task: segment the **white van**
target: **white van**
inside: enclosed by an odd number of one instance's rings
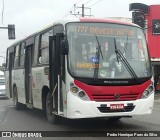
[[[7,98],[5,87],[5,79],[4,72],[2,71],[0,71],[0,98]]]

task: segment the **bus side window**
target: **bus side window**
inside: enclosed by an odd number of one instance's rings
[[[19,63],[18,64],[19,58],[19,46],[18,44],[15,48],[15,55],[14,64],[14,68],[17,68]]]
[[[38,63],[41,64],[42,62],[42,58],[41,51],[39,51]]]
[[[33,61],[33,66],[37,65],[38,52],[39,46],[39,35],[35,37],[34,50],[34,55],[33,58],[34,56]],[[39,55],[39,59],[41,57],[40,53]],[[40,63],[39,61],[38,63]]]
[[[7,49],[7,50],[6,63],[6,68],[4,69],[9,70],[9,49]]]
[[[41,62],[43,64],[48,64],[49,62],[49,36],[52,36],[53,34],[53,30],[49,30],[49,31],[43,34],[42,33],[41,39],[41,43],[39,57],[39,62]]]
[[[20,60],[19,63],[20,67],[23,67],[24,66],[24,62],[25,52],[25,43],[22,43],[20,49],[20,58],[19,56]]]

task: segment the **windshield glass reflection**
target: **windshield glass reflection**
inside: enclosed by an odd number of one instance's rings
[[[151,75],[151,70],[147,48],[146,42],[143,33],[140,29],[135,27],[122,25],[103,23],[69,23],[67,26],[67,36],[69,47],[69,69],[71,74],[77,77],[93,78],[106,79],[110,78],[115,79],[137,78],[148,77]],[[116,52],[118,50],[121,54],[121,56],[117,56]],[[127,67],[123,60],[127,61]],[[116,44],[116,51],[115,49],[115,42]],[[122,60],[122,56],[124,57]]]

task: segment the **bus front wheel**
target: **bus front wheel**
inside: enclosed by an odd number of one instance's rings
[[[47,118],[49,122],[49,123],[54,124],[58,124],[59,122],[59,118],[60,120],[59,116],[58,116],[54,113],[55,111],[54,107],[53,109],[53,105],[54,101],[53,103],[53,97],[50,97],[52,96],[48,93],[46,100],[46,112]]]

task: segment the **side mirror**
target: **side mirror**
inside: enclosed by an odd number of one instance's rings
[[[61,50],[61,54],[63,55],[67,55],[68,53],[68,44],[66,40],[61,40],[60,46]]]

